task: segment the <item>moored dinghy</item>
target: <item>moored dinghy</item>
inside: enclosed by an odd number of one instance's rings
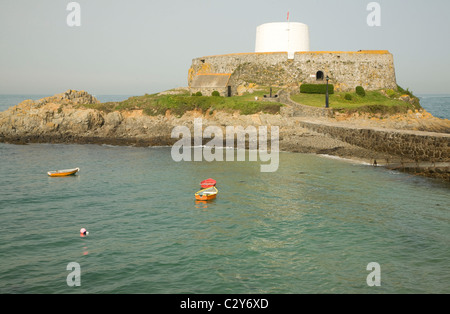
[[[203,201],[215,199],[217,195],[218,191],[216,187],[214,186],[206,189],[203,189],[195,193],[195,196],[196,200]]]
[[[72,168],[74,169],[69,169],[61,170],[51,171],[47,172],[50,177],[55,177],[68,176],[73,175],[79,171],[81,170],[78,168]]]

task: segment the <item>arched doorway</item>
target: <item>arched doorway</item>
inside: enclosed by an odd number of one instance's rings
[[[316,80],[319,81],[323,81],[324,79],[324,75],[323,71],[318,71],[316,74]]]

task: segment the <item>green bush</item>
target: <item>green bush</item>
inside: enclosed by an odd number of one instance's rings
[[[362,97],[365,97],[366,95],[366,93],[363,87],[361,86],[357,86],[356,89],[356,94]]]
[[[220,96],[220,93],[217,91],[213,91],[211,95],[211,96],[218,97]]]
[[[302,84],[300,87],[300,93],[317,94],[326,94],[327,85],[325,84]],[[330,94],[334,94],[334,85],[332,84],[328,84],[328,93]]]
[[[410,96],[411,97],[415,97],[411,91],[410,92],[408,87],[405,91],[402,87],[401,88],[398,84],[397,87],[398,92],[402,93],[400,94],[405,94]]]
[[[351,94],[347,93],[347,95],[346,93],[344,97],[345,99],[346,100],[351,101],[353,98]]]
[[[199,91],[194,94],[193,92],[192,96],[202,96],[202,93]]]
[[[386,91],[386,95],[391,98],[394,98],[396,96],[396,92],[392,89],[387,89]]]

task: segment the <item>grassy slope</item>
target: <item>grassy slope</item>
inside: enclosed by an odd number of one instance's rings
[[[366,91],[366,96],[362,97],[355,93],[341,92],[336,92],[329,96],[329,104],[331,108],[341,111],[350,112],[371,112],[390,113],[405,112],[409,109],[419,109],[421,105],[414,106],[404,101],[396,99],[404,94],[400,92],[395,92],[389,93],[391,97],[384,95],[379,91]],[[325,107],[325,95],[299,93],[291,96],[291,99],[301,104],[318,107]],[[344,99],[346,94],[351,95],[351,100]]]
[[[142,109],[144,113],[152,116],[165,114],[168,109],[173,114],[179,116],[183,115],[187,111],[196,109],[200,109],[204,112],[208,110],[222,110],[230,112],[237,111],[245,115],[261,112],[273,114],[279,113],[281,104],[261,101],[255,101],[255,96],[263,97],[264,91],[259,91],[254,93],[241,96],[227,97],[192,96],[187,93],[175,95],[160,95],[156,94],[140,96],[135,96],[121,102],[110,102],[92,105],[83,105],[84,107],[96,109],[108,112],[119,110],[131,110]]]
[[[96,109],[108,112],[119,110],[137,110],[141,109],[145,114],[154,116],[159,115],[164,115],[168,109],[176,116],[182,116],[186,111],[193,110],[201,110],[205,112],[209,110],[221,110],[229,112],[239,111],[242,114],[246,115],[261,112],[273,114],[279,113],[282,104],[273,102],[262,101],[264,95],[269,93],[269,88],[265,87],[250,94],[248,93],[241,96],[225,97],[197,96],[191,96],[188,91],[174,95],[162,95],[156,94],[130,97],[130,98],[121,102],[110,102],[92,105],[83,105],[84,107]],[[388,96],[378,91],[366,91],[366,96],[362,97],[355,93],[341,92],[336,92],[330,96],[330,107],[341,112],[362,112],[392,114],[405,112],[409,109],[420,109],[419,101],[415,106],[398,99],[402,95],[407,94],[414,97],[410,92],[399,88],[399,91],[388,90]],[[300,93],[291,96],[292,100],[301,104],[318,107],[325,107],[325,95]],[[351,100],[345,99],[346,94],[351,94]],[[279,90],[273,87],[274,94]],[[258,101],[254,100],[256,96],[260,99]]]

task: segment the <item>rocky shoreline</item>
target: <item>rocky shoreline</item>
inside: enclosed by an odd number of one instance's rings
[[[61,94],[35,101],[27,100],[0,113],[0,142],[16,144],[41,143],[100,144],[142,146],[171,146],[179,139],[170,137],[172,130],[177,126],[186,126],[192,130],[194,118],[202,118],[203,126],[220,126],[225,131],[225,126],[269,126],[279,126],[280,136],[279,145],[280,151],[331,155],[397,169],[450,181],[447,160],[437,168],[429,163],[424,168],[417,160],[384,152],[377,151],[354,145],[342,140],[313,130],[304,126],[304,118],[282,114],[263,114],[243,115],[218,111],[209,112],[191,111],[187,112],[181,117],[176,117],[167,112],[165,116],[149,116],[138,110],[105,112],[80,106],[100,103],[86,92],[69,90]],[[352,119],[347,125],[355,126],[355,124],[368,123],[363,119]],[[449,122],[445,119],[444,126]]]

